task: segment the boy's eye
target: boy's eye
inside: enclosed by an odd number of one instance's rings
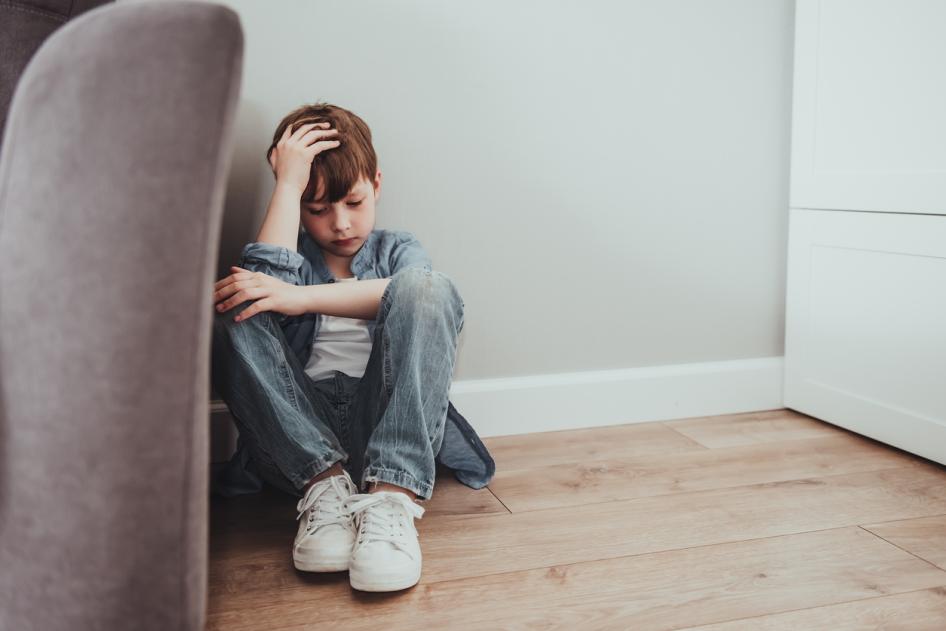
[[[321,208],[317,208],[309,206],[307,209],[310,214],[316,215],[320,215],[325,209]],[[363,199],[356,202],[348,202],[348,206],[355,207],[360,205],[365,200]]]

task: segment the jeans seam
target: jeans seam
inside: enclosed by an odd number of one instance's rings
[[[444,427],[447,414],[449,406],[449,398],[447,402],[443,407],[433,431],[433,434],[428,434],[428,441],[433,442],[436,435],[440,433],[441,429]]]
[[[302,412],[298,403],[291,371],[284,361],[278,364],[278,369],[282,378],[284,390],[293,407],[293,409],[301,414]],[[277,334],[274,336],[267,336],[275,351],[277,356],[285,354],[282,348],[278,342],[278,331],[273,331],[271,327],[279,325],[274,321],[275,316],[268,312],[265,312],[252,317],[260,317],[264,319],[264,327]]]
[[[337,454],[338,458],[331,455],[317,458],[311,461],[304,467],[300,469],[300,473],[294,475],[293,478],[289,478],[294,487],[298,488],[305,485],[311,478],[328,469],[337,461],[344,461],[344,456],[337,452],[330,452]],[[311,475],[307,474],[312,471]]]
[[[406,471],[391,469],[374,465],[369,465],[363,471],[362,481],[366,488],[370,482],[377,481],[383,482],[406,488],[412,491],[423,499],[429,499],[432,494],[434,484],[421,481],[412,474]]]
[[[336,437],[341,441],[343,447],[347,450],[351,450],[351,438],[349,413],[350,403],[346,403],[338,407],[337,414],[340,436]]]
[[[301,411],[299,407],[292,381],[291,372],[285,365],[281,364],[278,366],[284,383],[285,391],[294,409],[301,414]]]
[[[392,379],[393,371],[391,365],[391,361],[390,342],[386,326],[382,323],[381,328],[382,356],[382,384],[387,398],[390,399],[393,392],[393,386]]]
[[[255,436],[258,449],[265,452],[275,469],[296,488],[302,486],[318,472],[305,478],[301,477],[315,466],[320,467],[319,472],[326,469],[339,460],[345,461],[346,455],[334,448],[330,443],[323,441],[323,445],[328,451],[326,455],[315,458],[299,469],[302,473],[293,475],[289,475],[279,466],[278,459],[263,448],[266,443],[261,440],[256,433],[251,431],[250,433]],[[283,386],[287,399],[295,412],[301,416],[305,416],[299,404],[299,398],[296,391],[297,385],[293,378],[293,372],[288,364],[289,358],[286,362],[280,362],[277,368],[279,374],[283,381]],[[261,313],[254,317],[264,317],[263,326],[277,335],[266,335],[278,355],[284,353],[278,340],[278,331],[273,331],[272,327],[278,327],[273,314],[269,313]]]

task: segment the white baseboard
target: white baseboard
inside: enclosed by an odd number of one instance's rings
[[[764,358],[657,366],[612,370],[576,372],[508,378],[453,381],[449,400],[483,438],[497,436],[739,413],[783,408],[783,356]],[[217,400],[211,403],[213,461],[226,460],[235,449],[236,433],[224,402]]]
[[[783,357],[657,366],[613,370],[590,371],[498,379],[456,381],[453,385],[450,400],[482,437],[497,436],[738,413],[782,408]]]

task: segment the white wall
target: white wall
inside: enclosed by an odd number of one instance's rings
[[[352,109],[371,125],[384,179],[376,227],[407,229],[419,236],[437,268],[456,280],[467,306],[454,381],[782,356],[783,350],[793,23],[792,0],[508,1],[384,0],[224,0],[240,14],[246,39],[244,80],[221,252],[220,277],[259,228],[273,182],[263,156],[279,118],[297,106],[320,99]]]

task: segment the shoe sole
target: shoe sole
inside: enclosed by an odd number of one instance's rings
[[[320,559],[316,561],[311,560],[299,559],[294,556],[293,559],[294,566],[297,570],[311,572],[324,572],[343,571],[349,569],[349,555],[343,558],[333,559]]]
[[[380,580],[364,579],[350,573],[350,581],[351,587],[359,591],[376,592],[396,591],[409,588],[417,584],[420,579],[420,572],[416,576],[406,577],[397,577]]]

